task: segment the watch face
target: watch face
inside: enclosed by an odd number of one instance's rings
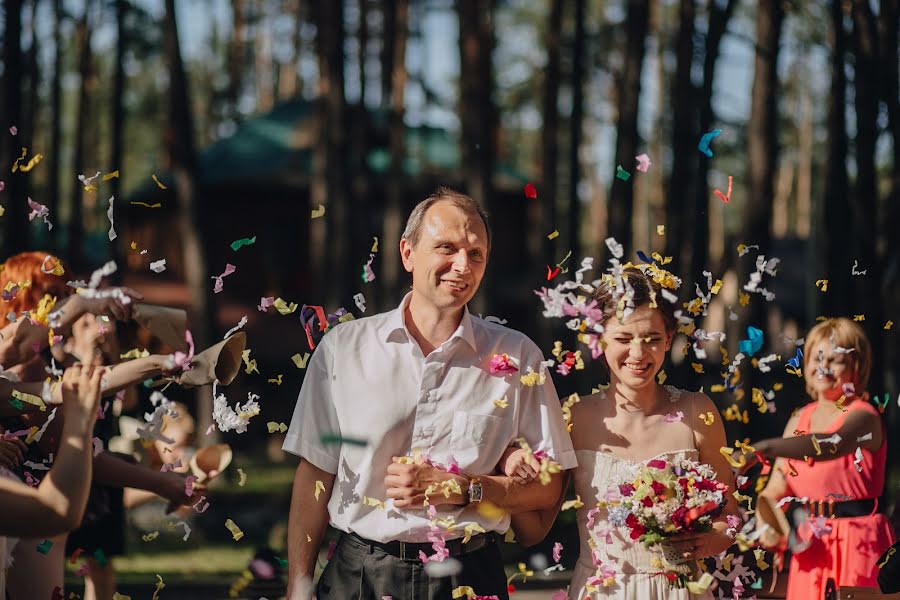
[[[471,485],[470,490],[470,502],[480,502],[482,499],[482,485],[479,483],[475,483]]]

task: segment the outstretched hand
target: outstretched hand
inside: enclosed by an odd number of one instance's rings
[[[86,422],[88,432],[92,427],[96,419],[100,400],[102,379],[107,369],[100,367],[92,367],[76,363],[64,372],[61,385],[62,401],[67,421],[73,418]]]

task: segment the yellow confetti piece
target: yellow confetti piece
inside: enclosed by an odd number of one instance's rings
[[[476,534],[486,533],[485,529],[476,523],[471,523],[466,525],[464,529],[465,533],[462,543],[464,544],[468,543],[473,535]]]
[[[700,363],[691,363],[691,365],[693,369],[696,373],[700,374],[704,373],[704,368],[702,364]]]
[[[829,280],[827,279],[819,279],[821,280],[816,280],[815,285],[823,293],[827,292],[827,289]]]
[[[120,359],[131,359],[142,358],[150,356],[149,350],[144,349],[134,348],[120,355]]]
[[[245,485],[247,478],[247,474],[240,468],[238,468],[237,471],[239,475],[240,478],[238,484],[241,488]]]
[[[817,438],[816,438],[814,434],[811,438],[812,443],[817,456],[822,454],[821,447],[819,442]]]
[[[239,541],[244,535],[244,534],[237,525],[232,519],[227,519],[225,523],[226,528],[232,533],[234,541]]]
[[[19,166],[19,170],[23,173],[29,172],[36,166],[40,163],[43,158],[43,154],[38,153],[33,156],[26,164]],[[15,169],[12,170],[15,171]]]
[[[318,208],[311,210],[311,218],[314,219],[322,217],[325,215],[325,205],[320,204]]]
[[[289,303],[282,299],[283,298],[277,297],[272,306],[282,315],[287,315],[295,312],[298,307],[298,304],[293,302]]]
[[[656,230],[658,236],[664,236],[665,232],[665,225],[657,225]]]
[[[1,206],[0,207],[0,216],[3,216],[5,213],[5,207]]]
[[[157,177],[155,174],[152,174],[152,178],[159,188],[164,190],[168,189]]]
[[[108,181],[114,178],[119,178],[120,175],[119,170],[115,170],[102,176],[102,180],[104,181]]]
[[[494,405],[495,406],[499,408],[506,408],[510,405],[509,404],[507,399],[505,395],[503,399],[495,400],[492,401]]]
[[[690,581],[686,582],[686,587],[691,594],[698,595],[704,595],[714,581],[713,575],[705,571],[697,581]]]
[[[158,530],[142,536],[142,540],[145,542],[149,542],[154,540],[158,538],[159,534]]]
[[[128,596],[115,592],[113,595],[113,600],[132,600],[130,596]]]
[[[715,420],[714,413],[709,411],[704,414],[698,415],[702,422],[708,426],[711,426]]]
[[[763,570],[768,569],[770,565],[764,561],[765,550],[761,548],[754,549],[754,554],[756,561],[757,567]]]
[[[310,357],[310,353],[306,352],[304,356],[301,357],[299,353],[292,356],[291,358],[295,365],[300,369],[305,369],[308,361]]]
[[[269,383],[277,385],[281,385],[283,381],[283,374],[278,374],[278,376],[274,378],[270,378],[266,381]]]
[[[323,482],[320,480],[316,480],[315,485],[314,495],[317,502],[319,499],[320,493],[325,491],[325,487]]]
[[[664,370],[660,370],[658,374],[657,375],[657,381],[659,385],[663,385],[667,378],[667,375]]]
[[[474,598],[476,595],[472,587],[468,586],[460,586],[452,590],[452,596],[453,600],[465,597],[468,598]]]
[[[131,201],[130,204],[133,205],[138,205],[143,206],[149,208],[159,208],[162,206],[161,203],[148,204],[148,203],[140,201]]]
[[[565,501],[561,506],[560,511],[565,511],[571,509],[576,509],[580,508],[584,506],[583,502],[580,500],[580,496],[576,495],[576,500]]]
[[[860,322],[865,321],[865,315],[863,314],[857,314],[859,315],[854,315],[853,320],[856,322]]]
[[[733,468],[739,469],[746,466],[746,458],[742,455],[738,455],[737,459],[733,458],[734,449],[730,447],[725,446],[720,448],[720,452]]]
[[[567,428],[567,431],[571,432],[572,422],[572,418],[571,407],[580,401],[580,398],[577,393],[572,393],[562,405],[562,411]]]
[[[385,504],[381,500],[375,499],[364,495],[362,501],[365,506],[370,506],[376,508],[385,509]]]
[[[41,397],[16,390],[12,390],[11,396],[16,399],[21,401],[38,407],[41,412],[45,412],[47,408]]]
[[[514,530],[512,528],[508,529],[504,535],[504,542],[507,543],[515,543],[516,541]]]
[[[559,234],[558,230],[555,230],[552,232],[547,236],[549,240],[552,240],[559,236]]]
[[[503,509],[492,503],[484,500],[478,504],[477,511],[482,517],[488,520],[494,520],[499,519],[506,515],[506,513]]]
[[[249,375],[254,372],[259,373],[256,359],[250,359],[251,349],[247,349],[242,352],[242,359],[245,364],[245,373]]]
[[[745,306],[749,305],[750,298],[749,294],[744,292],[740,292],[739,295],[739,302],[741,306]]]
[[[531,387],[543,384],[545,379],[539,373],[535,372],[530,372],[520,377],[520,382],[524,385]]]
[[[718,294],[718,293],[721,289],[723,285],[723,281],[721,279],[717,279],[713,286],[709,289],[712,294]]]
[[[288,430],[286,424],[272,421],[267,422],[267,428],[269,433],[281,432],[282,433]]]
[[[371,248],[370,252],[375,253],[379,252],[378,251],[378,237],[376,236],[375,235],[373,244]]]
[[[888,320],[885,324],[884,326],[884,330],[890,330],[894,324],[892,320]]]
[[[158,582],[156,583],[156,587],[151,600],[159,600],[159,593],[164,587],[165,589],[165,584],[161,576],[157,573]]]

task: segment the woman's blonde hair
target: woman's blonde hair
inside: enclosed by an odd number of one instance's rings
[[[871,367],[872,353],[870,344],[863,329],[855,322],[845,317],[829,318],[817,324],[807,333],[804,349],[804,373],[807,378],[811,375],[808,368],[808,363],[811,359],[812,348],[823,341],[829,341],[836,346],[850,350],[848,357],[852,364],[855,372],[855,386],[857,394],[861,395],[867,388]],[[815,398],[815,394],[808,382],[806,386],[807,393]]]

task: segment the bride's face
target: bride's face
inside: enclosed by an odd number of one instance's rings
[[[625,386],[636,389],[654,384],[654,378],[662,366],[666,353],[671,346],[673,332],[666,332],[665,322],[660,311],[645,304],[634,310],[622,323],[614,316],[604,324],[603,340],[606,346],[604,352],[612,377]]]

